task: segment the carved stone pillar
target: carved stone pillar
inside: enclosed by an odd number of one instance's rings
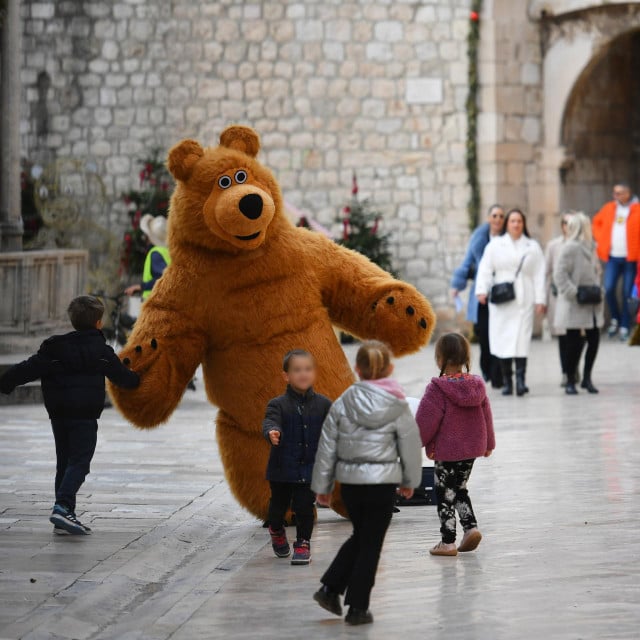
[[[22,249],[22,240],[23,228],[21,214],[20,162],[20,113],[21,91],[20,75],[21,57],[22,27],[20,16],[20,0],[4,0],[6,10],[2,22],[0,34],[0,251],[18,251]]]

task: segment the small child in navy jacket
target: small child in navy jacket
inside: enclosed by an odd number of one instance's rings
[[[97,421],[105,405],[105,376],[118,386],[135,389],[139,383],[139,376],[122,364],[111,347],[107,345],[101,331],[104,306],[99,300],[91,296],[81,296],[72,300],[68,308],[68,313],[75,331],[64,335],[56,335],[44,341],[37,354],[9,369],[0,379],[0,391],[8,395],[18,386],[41,378],[45,406],[51,421],[56,449],[55,505],[49,519],[54,525],[54,532],[60,534],[88,535],[92,530],[80,522],[75,515],[77,493],[89,472],[97,441]]]
[[[291,564],[306,565],[310,563],[310,540],[313,528],[315,495],[310,488],[314,461],[323,423],[332,402],[324,396],[314,392],[312,387],[316,376],[314,357],[304,350],[293,350],[286,354],[283,363],[283,375],[287,384],[286,394],[270,400],[263,424],[263,434],[272,446],[267,469],[267,478],[270,482],[271,496],[268,520],[273,549],[277,557],[284,558],[289,556],[291,551],[285,531],[285,515],[290,506],[295,514],[297,533]]]

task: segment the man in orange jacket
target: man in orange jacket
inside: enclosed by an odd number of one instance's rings
[[[640,258],[640,204],[628,184],[620,182],[615,185],[613,191],[614,200],[605,204],[593,219],[593,235],[597,245],[598,257],[605,263],[604,278],[605,295],[611,314],[611,322],[608,332],[610,337],[614,337],[617,333],[623,342],[629,337],[630,315],[628,302],[637,270],[637,263]],[[623,281],[623,302],[621,311],[617,297],[617,286],[621,277]]]

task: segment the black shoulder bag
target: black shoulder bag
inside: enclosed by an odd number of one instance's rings
[[[583,305],[594,305],[602,303],[602,291],[600,286],[596,285],[579,285],[577,289],[577,303]]]
[[[490,302],[497,305],[506,303],[515,300],[516,296],[514,283],[518,276],[522,268],[526,255],[525,253],[521,260],[515,275],[514,281],[497,283],[492,286],[490,293]]]

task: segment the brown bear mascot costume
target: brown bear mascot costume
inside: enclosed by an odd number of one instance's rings
[[[127,346],[120,354],[126,364],[142,374],[140,386],[133,391],[110,386],[110,394],[122,414],[138,427],[149,428],[168,420],[201,362],[209,401],[218,406],[217,439],[228,483],[239,502],[259,518],[266,518],[270,493],[265,474],[270,445],[263,438],[261,425],[268,400],[284,392],[280,366],[285,352],[297,348],[309,350],[317,360],[317,390],[335,400],[355,378],[335,335],[333,325],[364,339],[375,338],[388,343],[397,357],[415,351],[428,342],[436,320],[428,301],[411,286],[396,280],[360,254],[343,248],[318,233],[294,227],[285,217],[281,192],[271,172],[256,160],[260,146],[259,137],[250,127],[231,126],[222,133],[219,147],[203,149],[195,140],[184,140],[169,151],[168,168],[177,181],[170,205],[168,242],[172,261],[146,302]]]

